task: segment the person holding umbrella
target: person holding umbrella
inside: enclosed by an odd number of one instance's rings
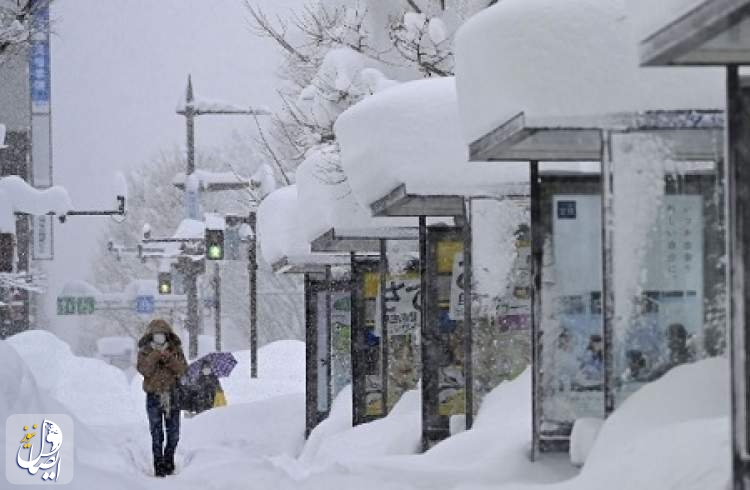
[[[226,399],[218,378],[228,376],[236,365],[237,361],[231,353],[225,352],[214,352],[204,356],[189,365],[183,380],[189,400],[184,400],[182,408],[191,412],[199,413],[215,407],[226,405]]]
[[[176,388],[179,378],[186,372],[187,364],[181,345],[181,341],[167,322],[161,319],[155,319],[149,323],[147,330],[138,343],[137,370],[144,376],[143,389],[146,393],[146,407],[152,440],[153,463],[155,476],[162,477],[173,474],[175,468],[174,457],[179,438],[180,422],[180,409],[176,400]],[[166,446],[163,445],[165,424],[166,426]]]

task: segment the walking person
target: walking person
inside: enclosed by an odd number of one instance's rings
[[[138,343],[137,369],[144,376],[143,389],[146,393],[146,407],[152,440],[153,463],[155,476],[163,477],[174,473],[174,455],[179,440],[180,420],[180,409],[176,402],[176,387],[179,379],[187,370],[187,363],[181,345],[181,341],[167,322],[161,319],[155,319],[149,323],[147,330]],[[166,425],[166,445],[164,445],[164,429]]]

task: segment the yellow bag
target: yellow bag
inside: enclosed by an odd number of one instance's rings
[[[216,392],[214,400],[214,404],[213,406],[214,408],[218,407],[225,406],[227,405],[227,401],[223,390],[219,388]]]

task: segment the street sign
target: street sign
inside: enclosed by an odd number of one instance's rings
[[[74,297],[76,296],[61,296],[57,298],[57,315],[91,315],[95,313],[96,302],[94,297],[90,296]]]
[[[137,313],[144,314],[150,314],[154,312],[155,306],[155,300],[154,296],[150,295],[142,295],[136,297],[135,308]]]

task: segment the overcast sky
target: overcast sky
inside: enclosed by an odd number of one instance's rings
[[[185,145],[185,119],[175,114],[176,102],[184,96],[187,74],[191,72],[196,92],[203,96],[237,103],[277,106],[275,73],[280,61],[280,55],[271,41],[255,37],[248,29],[248,17],[243,0],[56,0],[53,4],[52,72],[52,94],[54,181],[68,189],[77,208],[113,207],[116,188],[114,174],[146,164],[159,151]],[[90,271],[89,265],[104,218],[70,218],[66,224],[57,226],[55,238],[55,259],[50,268],[49,306],[64,282],[73,279],[86,279]],[[197,146],[219,144],[229,139],[233,130],[250,135],[253,123],[240,117],[205,116],[197,121]],[[251,0],[272,12],[285,12],[303,0]]]

